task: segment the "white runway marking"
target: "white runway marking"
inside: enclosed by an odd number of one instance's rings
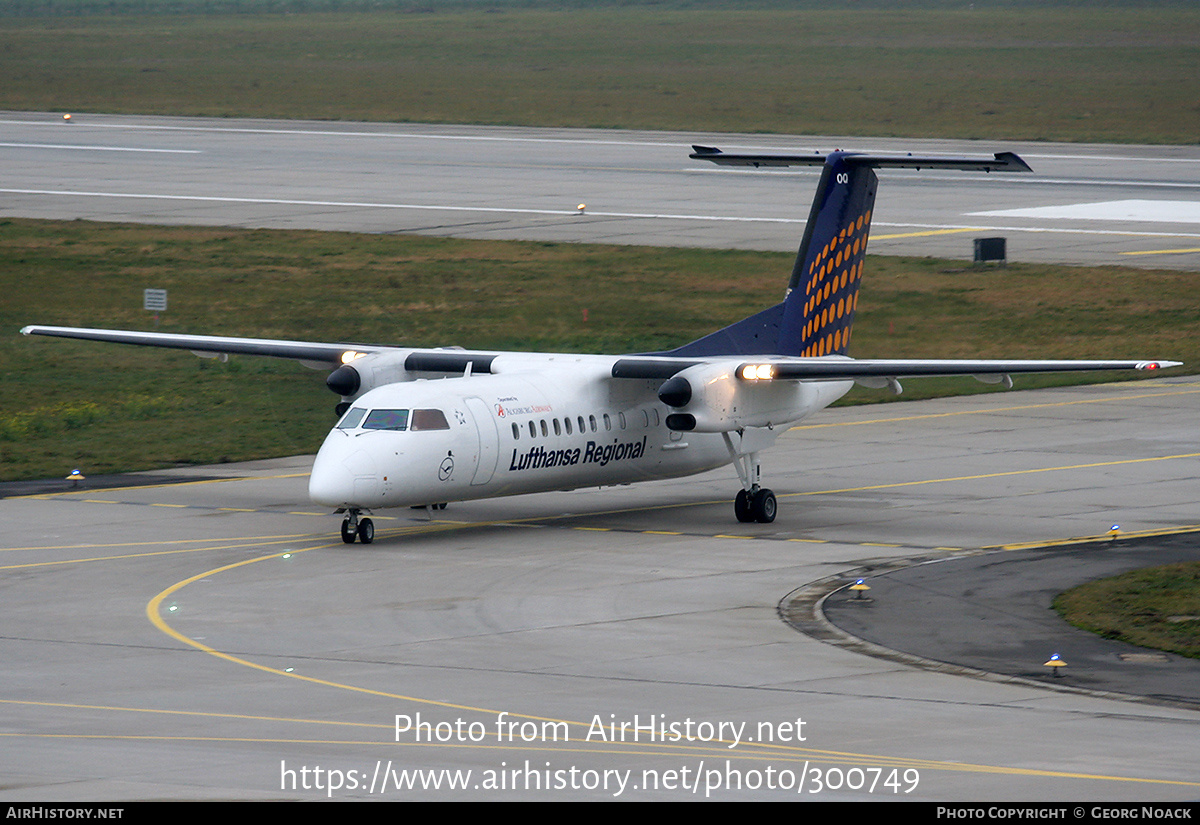
[[[143,193],[94,192],[71,190],[0,189],[0,193],[11,194],[142,199],[247,204],[333,207],[342,208],[370,208],[408,210],[527,214],[573,217],[580,215],[578,209],[545,209],[510,207],[495,207],[373,202],[355,202],[236,197],[174,195]],[[634,213],[587,211],[586,217],[608,217],[718,221],[786,223],[805,223],[804,219],[776,218],[766,217],[712,216],[659,213]]]
[[[216,127],[210,126],[112,123],[95,122],[84,124],[74,121],[67,128],[77,129],[82,127],[130,130],[222,133],[323,136],[464,141],[524,143],[558,143],[627,146],[659,146],[675,148],[685,144],[670,142],[596,139],[592,138],[537,138],[516,136],[472,135],[378,131],[366,131],[252,127]],[[64,129],[64,124],[54,121],[0,120],[0,124],[28,126],[50,126]]]
[[[225,196],[205,196],[58,190],[0,188],[0,194],[85,197],[258,205],[274,205],[308,207],[380,209],[472,213],[541,215],[573,218],[578,217],[750,223],[805,224],[806,220],[795,218],[730,216],[666,213],[620,212],[589,210],[582,215],[575,209],[546,209],[511,207],[492,207],[457,205],[258,198]],[[1195,238],[1200,237],[1200,233],[1162,232],[1135,232],[1115,230],[1064,228],[911,223],[874,221],[872,226],[939,231],[997,231],[1043,233]],[[1017,214],[1036,210],[1009,210],[999,214],[1007,216],[1025,216]],[[992,213],[971,213],[978,215],[987,215]]]
[[[89,145],[44,144],[31,143],[0,143],[0,147],[11,148],[27,148],[65,150],[78,150],[101,151],[158,153],[177,154],[200,154],[201,150],[160,149],[150,148],[120,147]]]
[[[1200,158],[1182,158],[1135,156],[1107,155],[1079,154],[1041,154],[1020,152],[1022,158],[1031,159],[1077,160],[1092,161],[1141,162],[1164,163],[1200,163]]]
[[[1124,200],[987,211],[968,213],[972,216],[1045,218],[1050,219],[1072,219],[1166,223],[1200,223],[1200,202],[1130,199]]]

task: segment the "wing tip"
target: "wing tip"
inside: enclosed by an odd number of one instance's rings
[[[1032,168],[1016,153],[1009,151],[994,153],[994,157],[997,162],[1001,164],[998,168],[1005,171],[1016,171],[1033,172]]]

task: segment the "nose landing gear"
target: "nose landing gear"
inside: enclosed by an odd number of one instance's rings
[[[344,543],[351,544],[357,539],[363,544],[369,544],[373,542],[375,532],[373,522],[369,517],[360,518],[361,511],[353,509],[348,511],[346,516],[341,525],[341,537]]]

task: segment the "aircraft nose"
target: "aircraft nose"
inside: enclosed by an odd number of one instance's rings
[[[346,441],[342,434],[335,430],[318,452],[310,477],[309,492],[311,500],[318,504],[333,507],[363,507],[378,506],[378,475],[374,461],[369,454]]]
[[[314,463],[309,482],[309,497],[314,503],[331,507],[339,507],[348,505],[353,493],[354,478],[341,460],[331,459],[323,448]]]

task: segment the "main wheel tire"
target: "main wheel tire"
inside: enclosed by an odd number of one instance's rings
[[[354,528],[352,527],[349,519],[345,519],[342,523],[341,530],[341,537],[344,543],[350,544],[354,543],[357,534]]]
[[[746,523],[755,521],[755,516],[752,511],[751,500],[749,492],[745,490],[740,490],[735,499],[735,513],[736,517],[739,522]]]
[[[359,521],[358,530],[358,538],[362,544],[372,544],[375,532],[373,522],[370,518],[364,518]]]
[[[765,489],[761,489],[754,495],[752,504],[753,516],[756,521],[762,523],[770,523],[775,520],[777,509],[777,503],[775,495],[771,490]]]

